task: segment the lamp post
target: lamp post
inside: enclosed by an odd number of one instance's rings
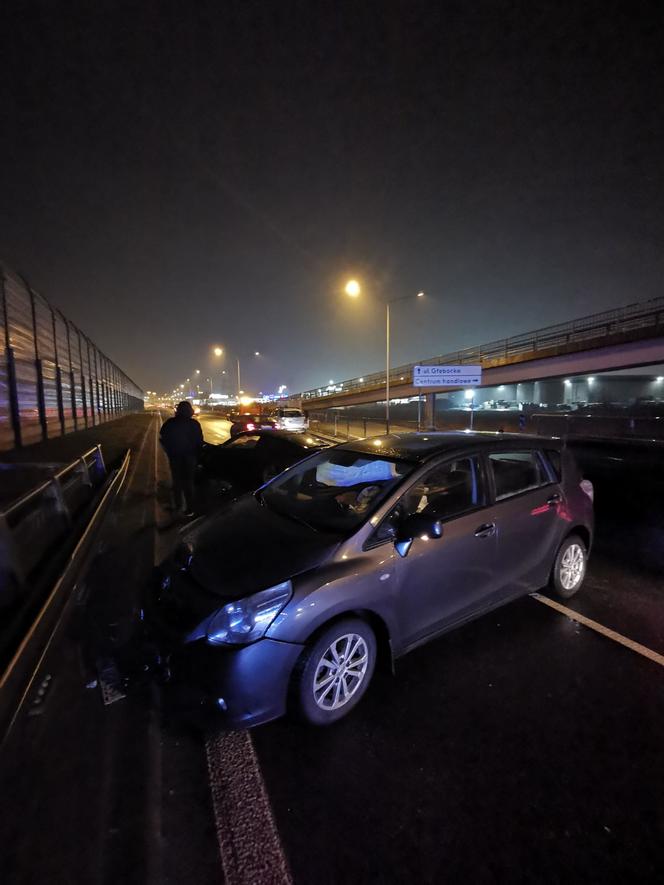
[[[237,404],[240,405],[240,400],[242,393],[240,360],[239,356],[236,356],[237,389]],[[224,353],[224,349],[218,345],[213,348],[213,354],[217,357],[221,357]],[[261,353],[257,350],[253,352],[255,357],[260,357]],[[225,375],[225,370],[221,372]]]
[[[389,407],[390,399],[390,354],[391,320],[390,309],[391,305],[402,301],[409,300],[413,297],[421,298],[424,297],[424,292],[419,291],[416,296],[408,295],[389,300],[385,303],[386,311],[386,387],[386,398],[385,417],[386,431],[389,435],[390,429],[390,411]],[[347,282],[345,287],[345,291],[348,296],[354,298],[359,296],[361,292],[361,286],[357,280],[352,279]]]

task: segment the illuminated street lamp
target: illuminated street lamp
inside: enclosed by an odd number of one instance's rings
[[[390,433],[390,415],[389,411],[390,393],[390,306],[398,302],[408,300],[413,297],[424,298],[424,292],[420,291],[415,296],[409,295],[399,297],[385,302],[386,310],[386,407],[385,411],[386,433]],[[345,290],[346,294],[353,298],[358,297],[361,292],[361,287],[357,280],[351,279],[346,283]]]
[[[237,380],[238,400],[238,404],[239,406],[241,397],[244,392],[241,388],[241,376],[240,361],[239,357],[236,357]],[[221,356],[224,352],[223,348],[217,345],[213,350],[215,356]],[[253,352],[255,357],[260,357],[261,353],[257,350]],[[227,374],[224,369],[221,374]]]

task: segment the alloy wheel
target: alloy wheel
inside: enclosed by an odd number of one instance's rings
[[[580,583],[583,577],[585,569],[585,552],[579,544],[573,543],[565,550],[560,563],[560,582],[565,590],[572,590]]]
[[[369,661],[369,654],[366,642],[362,636],[354,633],[348,633],[334,639],[322,655],[317,665],[313,681],[313,696],[318,707],[327,711],[336,710],[346,704],[356,693],[364,681]]]

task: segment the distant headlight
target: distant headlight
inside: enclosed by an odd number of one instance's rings
[[[206,639],[211,645],[234,645],[250,643],[262,637],[278,614],[286,605],[292,594],[292,584],[289,580],[245,598],[230,603],[218,611],[212,618],[208,626]]]

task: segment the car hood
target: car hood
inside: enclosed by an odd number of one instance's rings
[[[320,533],[270,510],[252,494],[243,496],[219,513],[208,518],[184,538],[193,547],[188,569],[191,578],[208,592],[227,599],[241,598],[272,586],[319,565],[330,557],[339,544],[340,536]]]

